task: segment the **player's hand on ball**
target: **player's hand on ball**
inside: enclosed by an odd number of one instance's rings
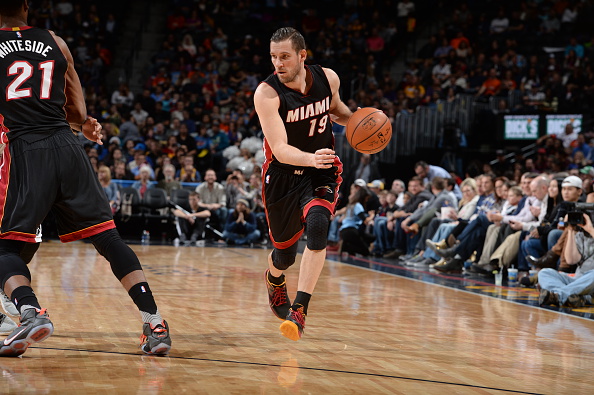
[[[88,117],[84,124],[83,122],[82,129],[83,135],[89,140],[97,143],[103,145],[102,140],[103,136],[101,132],[102,128],[101,124],[93,117]]]
[[[314,167],[320,169],[327,169],[332,167],[336,156],[334,151],[331,149],[326,148],[318,150],[314,153]]]

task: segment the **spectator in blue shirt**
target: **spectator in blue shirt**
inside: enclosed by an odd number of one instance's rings
[[[236,203],[235,208],[228,216],[223,233],[223,237],[227,242],[229,244],[240,245],[253,243],[260,238],[260,232],[257,228],[256,218],[250,209],[249,202],[241,197]]]

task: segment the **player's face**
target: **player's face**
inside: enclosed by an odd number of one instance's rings
[[[281,42],[271,42],[270,49],[271,60],[279,79],[284,85],[294,81],[296,77],[299,73],[303,66],[304,57],[298,53],[293,48],[290,40],[286,40]]]

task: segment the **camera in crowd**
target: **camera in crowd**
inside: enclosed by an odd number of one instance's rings
[[[571,208],[568,213],[568,224],[576,227],[584,224],[584,214],[588,215],[591,219],[594,212],[594,203],[572,203]]]

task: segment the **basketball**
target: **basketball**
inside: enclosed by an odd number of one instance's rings
[[[349,143],[355,150],[362,153],[373,154],[379,152],[385,148],[391,140],[392,134],[392,128],[390,120],[381,110],[370,107],[366,107],[358,110],[351,116],[346,126],[346,136]]]

